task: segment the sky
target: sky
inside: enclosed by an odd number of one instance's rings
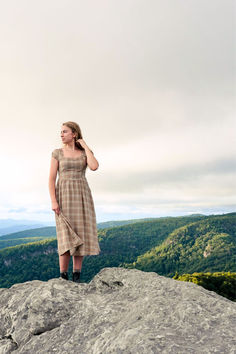
[[[84,140],[99,162],[99,168],[94,171],[87,169],[86,176],[94,200],[97,222],[153,217],[190,215],[194,213],[211,214],[221,214],[235,211],[236,201],[236,190],[235,47],[235,2],[228,0],[102,0],[98,1],[64,0],[16,0],[0,1],[0,74],[1,160],[0,207],[0,219],[24,219],[50,222],[54,219],[48,187],[49,170],[52,150],[61,147],[60,133],[62,124],[67,121],[75,121],[81,128]]]

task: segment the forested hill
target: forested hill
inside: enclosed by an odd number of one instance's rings
[[[197,221],[178,228],[171,232],[162,244],[154,247],[142,255],[138,256],[136,261],[126,266],[136,268],[147,271],[154,271],[160,274],[164,274],[167,276],[173,276],[175,271],[181,273],[228,271],[236,271],[236,212],[224,215],[207,217],[207,219]]]
[[[26,244],[26,243],[39,241],[44,239],[53,237],[54,239],[56,236],[56,228],[54,227],[42,227],[40,228],[30,229],[22,231],[15,232],[7,235],[0,236],[0,249],[1,249],[22,244]]]
[[[114,267],[118,266],[135,267],[147,271],[156,271],[162,275],[173,276],[177,270],[180,274],[196,271],[236,271],[235,262],[235,229],[236,213],[214,216],[195,215],[180,217],[165,217],[98,230],[99,240],[101,251],[100,255],[84,257],[81,280],[86,282],[91,280],[98,271],[105,267]],[[59,276],[59,269],[56,238],[52,238],[37,242],[5,248],[0,251],[0,287],[8,287],[15,283],[34,279],[45,280]],[[72,260],[68,271],[72,271]]]

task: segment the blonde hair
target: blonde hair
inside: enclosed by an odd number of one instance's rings
[[[74,137],[75,143],[75,147],[76,145],[79,149],[84,150],[84,149],[79,142],[76,142],[77,139],[83,139],[81,129],[77,123],[75,122],[69,121],[61,124],[64,125],[68,127],[73,131],[71,132],[76,134],[76,136]]]

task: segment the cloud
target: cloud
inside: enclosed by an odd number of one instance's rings
[[[159,170],[161,169],[149,171],[130,172],[127,174],[117,174],[110,171],[109,175],[103,175],[96,184],[97,190],[109,191],[109,193],[121,193],[125,192],[134,193],[139,193],[143,192],[147,189],[151,189],[159,186],[159,188],[171,186],[178,188],[178,186],[199,185],[204,184],[207,177],[210,184],[206,187],[209,189],[213,189],[223,180],[223,185],[225,180],[231,181],[231,187],[227,183],[223,189],[228,191],[227,195],[231,193],[231,189],[235,184],[234,178],[236,171],[236,162],[234,158],[224,159],[203,163],[194,163],[182,165],[177,167]],[[215,186],[211,184],[211,179],[216,184]]]

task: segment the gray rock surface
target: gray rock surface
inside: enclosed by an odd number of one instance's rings
[[[45,282],[36,280],[13,285],[10,289],[0,288],[0,353],[55,353],[98,354],[115,353],[119,354],[184,353],[236,353],[235,333],[236,303],[203,288],[193,283],[179,281],[159,275],[153,272],[143,272],[139,270],[116,267],[103,269],[88,283],[75,283],[59,278],[55,278]]]

